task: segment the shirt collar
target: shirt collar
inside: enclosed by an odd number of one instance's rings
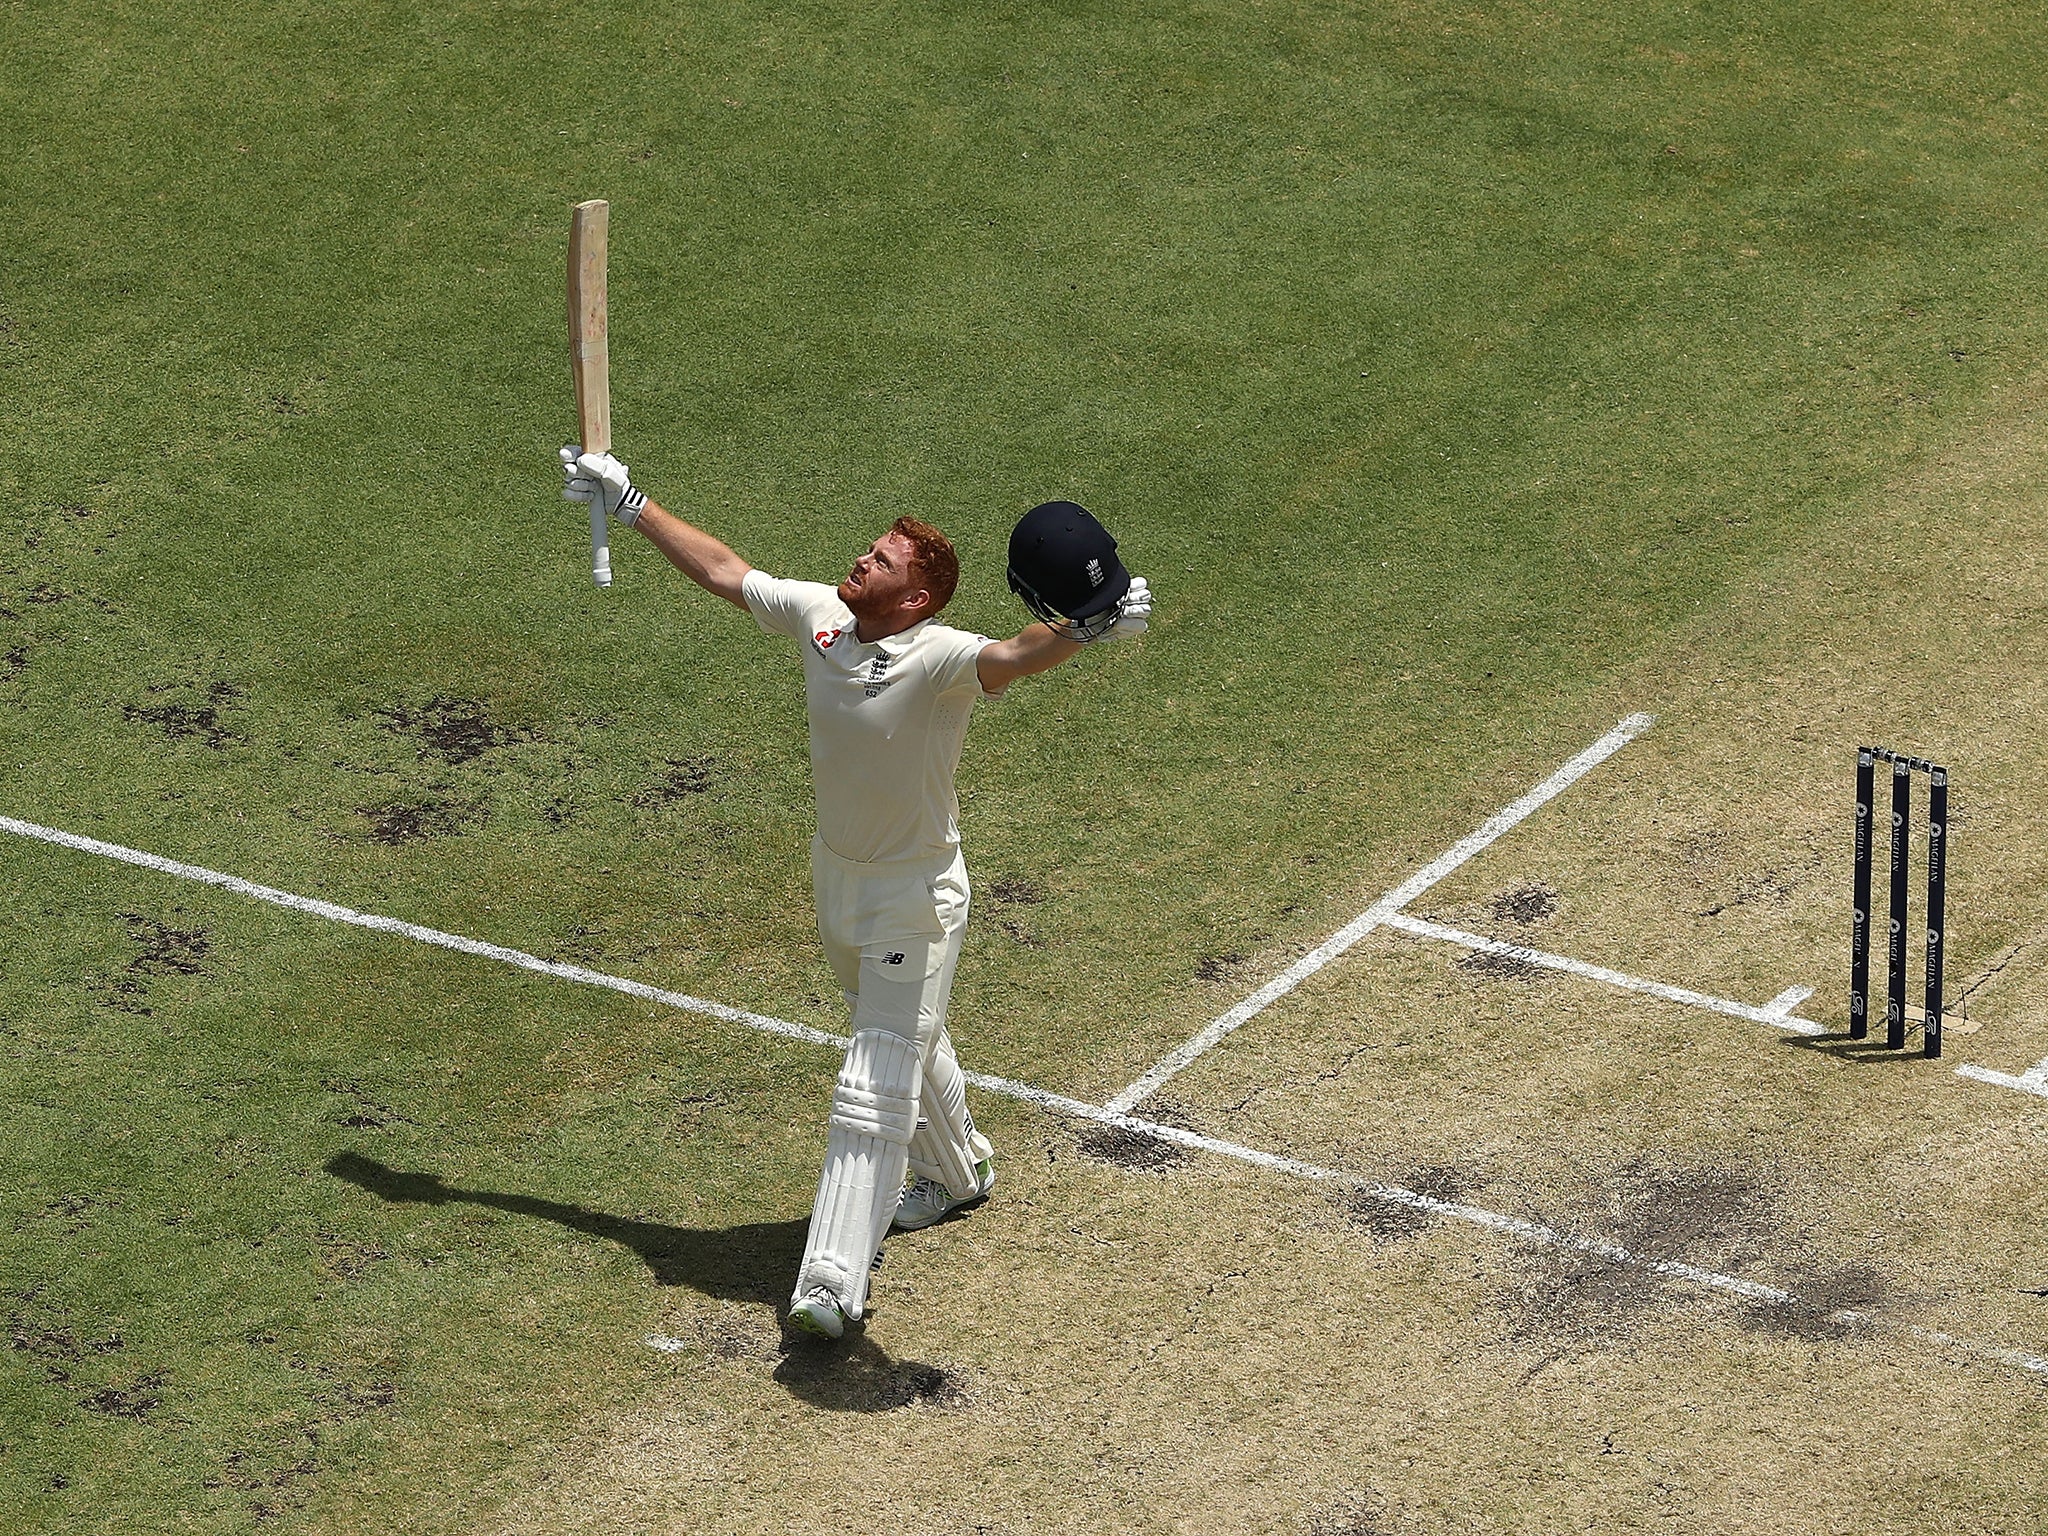
[[[926,626],[932,622],[929,616],[907,629],[886,637],[871,643],[893,659],[903,653]]]

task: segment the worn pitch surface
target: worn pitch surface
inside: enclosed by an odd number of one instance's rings
[[[821,1529],[867,1505],[819,1487],[854,1478],[872,1451],[910,1460],[934,1437],[967,1446],[978,1485],[1018,1489],[995,1528],[1269,1529],[1293,1519],[1324,1530],[1586,1528],[2030,1530],[2048,1506],[2036,1455],[2046,1429],[2041,1375],[1926,1336],[2037,1351],[2048,1334],[2048,1253],[2029,1191],[2048,1173],[2048,1102],[1957,1078],[1963,1059],[2016,1072],[2048,1054],[2048,958],[2037,952],[2048,884],[2027,820],[2031,745],[2048,739],[2038,682],[2015,675],[2004,643],[1964,642],[1941,610],[1913,600],[1930,565],[1960,571],[1953,606],[2039,637],[2048,566],[2024,547],[2042,507],[2044,397],[2033,390],[1983,434],[1887,490],[1876,509],[1899,536],[1875,571],[1850,575],[1844,550],[1799,550],[1743,605],[1612,680],[1614,700],[1664,710],[1661,726],[1418,907],[1460,926],[1758,1003],[1802,979],[1820,990],[1802,1012],[1831,1030],[1813,1040],[1381,932],[1142,1106],[1169,1122],[1791,1292],[1793,1303],[1746,1301],[1558,1247],[1517,1242],[1357,1195],[991,1105],[1007,1149],[1004,1196],[970,1221],[891,1243],[881,1294],[906,1310],[827,1370],[803,1354],[778,1359],[765,1311],[690,1298],[661,1324],[682,1348],[650,1375],[691,1384],[620,1413],[568,1483],[515,1504],[506,1529],[601,1529],[641,1518],[750,1530],[786,1505],[788,1409],[771,1380],[819,1411],[805,1453],[825,1469],[804,1501]],[[1957,836],[1960,910],[1985,912],[1956,980],[1971,1025],[1938,1064],[1849,1046],[1841,997],[1848,757],[1836,745],[1882,724],[1950,744],[1977,765]],[[949,1491],[891,1482],[887,1518],[970,1524]],[[991,1320],[1036,1317],[1027,1361]],[[846,1438],[834,1419],[856,1404],[882,1413]]]
[[[0,298],[0,395],[25,447],[2,464],[0,812],[829,1029],[838,1013],[808,930],[804,751],[787,658],[622,541],[602,600],[548,468],[569,414],[559,309],[566,206],[610,195],[618,437],[649,488],[777,570],[824,576],[905,505],[956,530],[968,561],[959,620],[991,631],[1017,621],[996,571],[1010,518],[1053,493],[1096,504],[1161,592],[1155,633],[1029,686],[978,722],[964,786],[979,898],[956,1024],[975,1066],[1099,1102],[1630,711],[1660,724],[1417,905],[1446,923],[1754,1004],[1811,985],[1810,1018],[1841,1026],[1850,749],[1874,736],[1956,767],[1951,976],[1972,1023],[1943,1064],[1885,1060],[1379,932],[1172,1081],[1145,1110],[1202,1132],[1792,1292],[1767,1306],[984,1096],[1004,1183],[983,1212],[889,1247],[874,1329],[844,1351],[785,1352],[775,1323],[807,1211],[832,1063],[827,1053],[24,841],[1,848],[0,1525],[27,1530],[818,1530],[2039,1529],[2042,1384],[1927,1331],[1994,1348],[2048,1346],[2038,1214],[2048,1101],[1956,1077],[1966,1060],[2014,1074],[2048,1055],[2048,844],[2041,839],[2044,213],[2039,27],[2009,8],[1692,10],[1229,7],[948,18],[921,12],[240,9],[186,15],[66,5],[8,17],[8,289]]]

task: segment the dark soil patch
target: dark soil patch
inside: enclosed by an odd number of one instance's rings
[[[391,1254],[373,1244],[355,1243],[331,1233],[316,1233],[315,1239],[322,1251],[322,1262],[331,1273],[344,1280],[358,1278],[375,1264],[389,1260]]]
[[[636,792],[632,799],[633,805],[651,809],[671,804],[690,796],[706,793],[713,787],[712,770],[716,762],[706,756],[683,759],[667,759],[662,773],[655,781]]]
[[[207,974],[206,959],[211,949],[210,933],[202,928],[184,930],[131,913],[122,913],[122,917],[141,952],[129,967],[151,975],[183,975],[198,976]]]
[[[79,1362],[93,1356],[116,1352],[125,1348],[125,1341],[117,1330],[100,1339],[81,1340],[68,1325],[35,1325],[19,1310],[10,1315],[8,1325],[10,1348],[46,1361]],[[60,1379],[69,1379],[69,1373],[65,1371]]]
[[[644,961],[658,946],[649,942],[622,942],[589,924],[575,924],[566,937],[546,952],[551,961],[566,961],[571,965],[617,965],[626,961]],[[703,922],[710,914],[701,907],[674,907],[675,914]]]
[[[772,1333],[748,1325],[739,1319],[721,1316],[705,1324],[701,1330],[705,1351],[712,1358],[723,1361],[753,1360],[764,1361],[777,1359],[781,1352]]]
[[[1809,1273],[1785,1287],[1794,1295],[1785,1303],[1755,1303],[1749,1308],[1745,1322],[1752,1330],[1812,1341],[1834,1339],[1869,1331],[1868,1319],[1834,1315],[1846,1311],[1867,1312],[1890,1298],[1891,1284],[1881,1272],[1866,1264],[1850,1264],[1831,1271]]]
[[[154,980],[168,975],[201,976],[208,974],[206,961],[211,949],[210,933],[202,928],[180,929],[134,913],[120,914],[140,952],[117,974],[92,982],[91,989],[101,1002],[120,1011],[144,1017],[152,1015],[149,998]]]
[[[63,1232],[70,1234],[82,1232],[92,1225],[90,1213],[96,1208],[98,1202],[89,1197],[81,1195],[68,1195],[58,1197],[46,1203],[39,1215],[40,1220],[61,1223]],[[14,1230],[21,1230],[27,1221],[35,1218],[24,1217],[16,1221]]]
[[[352,1101],[350,1111],[337,1119],[336,1124],[352,1128],[380,1129],[393,1123],[416,1123],[368,1095],[356,1080],[343,1077],[329,1077],[322,1080],[322,1087],[328,1092],[344,1096]]]
[[[124,706],[123,715],[128,721],[155,725],[169,739],[202,738],[208,747],[217,750],[245,742],[246,738],[222,723],[219,712],[241,697],[241,690],[224,681],[216,681],[208,686],[201,703],[173,700],[153,704]],[[170,692],[182,685],[162,684],[151,686],[150,693]]]
[[[596,965],[604,960],[607,950],[605,937],[600,931],[587,925],[580,924],[571,928],[567,937],[559,944],[555,946],[550,958],[579,964]]]
[[[940,1409],[956,1408],[969,1396],[960,1377],[943,1367],[925,1362],[893,1360],[861,1332],[855,1332],[835,1344],[814,1345],[806,1341],[793,1344],[772,1372],[775,1380],[812,1405],[830,1410],[858,1412],[892,1412],[918,1404]]]
[[[643,937],[636,939],[614,938],[598,926],[577,925],[568,930],[567,936],[545,953],[550,960],[592,966],[615,965],[646,961],[658,951],[659,944]],[[710,914],[703,909],[678,905],[670,909],[675,916],[701,921],[710,921]]]
[[[1779,1226],[1772,1193],[1746,1170],[1716,1166],[1672,1167],[1637,1161],[1621,1169],[1577,1218],[1552,1224],[1587,1240],[1625,1250],[1640,1260],[1678,1262],[1732,1272],[1753,1261]],[[1557,1356],[1605,1344],[1626,1335],[1640,1316],[1662,1302],[1669,1281],[1641,1263],[1626,1263],[1574,1249],[1533,1245],[1520,1254],[1520,1282],[1497,1299],[1509,1315],[1512,1334]]]
[[[97,1412],[140,1420],[161,1405],[163,1387],[167,1379],[166,1373],[159,1372],[137,1378],[125,1387],[109,1386],[80,1400],[80,1406]]]
[[[70,602],[85,601],[100,612],[111,614],[118,611],[116,605],[102,595],[84,593],[43,582],[39,582],[18,594],[23,602],[37,606],[54,606]],[[24,546],[32,549],[40,546],[41,534],[31,532],[24,536]],[[0,615],[10,618],[17,617],[15,610],[6,604],[0,602]]]
[[[1198,957],[1194,970],[1195,978],[1200,981],[1214,983],[1231,979],[1248,958],[1245,954],[1235,951],[1204,954]]]
[[[1553,914],[1558,904],[1558,893],[1542,883],[1534,883],[1498,893],[1492,900],[1491,908],[1496,918],[1523,926],[1529,926]]]
[[[557,796],[542,807],[540,814],[543,821],[553,828],[560,828],[570,824],[578,818],[578,810],[568,796]]]
[[[1313,1518],[1306,1528],[1306,1536],[1387,1536],[1393,1527],[1388,1518],[1384,1500],[1375,1490],[1366,1489],[1345,1499],[1337,1507],[1324,1511]]]
[[[1541,974],[1541,968],[1516,956],[1492,951],[1474,950],[1461,957],[1457,963],[1462,970],[1492,979],[1525,982],[1537,979]]]
[[[715,1358],[726,1360],[745,1358],[754,1353],[754,1342],[730,1330],[722,1330],[713,1334],[706,1346],[707,1352]]]
[[[1076,1146],[1085,1155],[1125,1168],[1157,1172],[1175,1167],[1185,1161],[1188,1152],[1182,1147],[1121,1126],[1095,1126],[1076,1134]]]
[[[361,807],[357,810],[370,824],[369,839],[375,842],[393,846],[432,838],[456,835],[484,818],[480,808],[455,802],[439,796],[428,796],[419,799],[391,801],[380,805]]]
[[[139,1017],[150,1017],[154,1011],[147,1002],[148,984],[143,978],[127,973],[122,973],[109,978],[98,979],[90,983],[89,990],[102,1005]]]
[[[294,1455],[290,1448],[267,1457],[251,1450],[237,1449],[223,1458],[221,1475],[204,1479],[202,1486],[210,1490],[233,1488],[244,1493],[266,1495],[249,1503],[250,1512],[258,1521],[276,1517],[283,1510],[270,1496],[314,1475],[319,1469],[317,1454],[320,1437],[319,1424],[301,1426],[300,1433],[305,1445]]]
[[[443,693],[417,709],[404,704],[380,707],[375,711],[388,731],[417,739],[421,757],[434,753],[453,766],[468,762],[493,749],[517,741],[532,740],[531,732],[504,727],[491,720],[482,701]]]
[[[1727,901],[1716,903],[1697,914],[1704,919],[1717,916],[1733,907],[1763,902],[1781,906],[1791,899],[1796,889],[1796,880],[1776,871],[1767,870],[1744,878],[1736,892]]]
[[[17,676],[26,668],[29,658],[29,647],[24,643],[17,643],[0,656],[0,677],[10,681]]]
[[[976,908],[990,923],[1017,943],[1034,948],[1043,948],[1046,942],[1015,907],[1038,905],[1043,900],[1042,891],[1027,879],[1007,877],[994,879],[983,888],[983,899]]]
[[[1658,1259],[1693,1259],[1739,1253],[1744,1245],[1771,1230],[1772,1195],[1748,1171],[1717,1166],[1669,1168],[1638,1162],[1625,1167],[1611,1195],[1614,1240],[1635,1252]]]
[[[334,1399],[337,1404],[351,1413],[360,1414],[393,1406],[399,1397],[396,1384],[385,1382],[373,1382],[364,1387],[343,1382],[336,1390]],[[376,1257],[385,1259],[389,1256],[379,1251]]]
[[[1401,1241],[1416,1236],[1437,1220],[1432,1211],[1380,1197],[1360,1188],[1347,1192],[1343,1200],[1353,1223],[1365,1229],[1379,1245]],[[1454,1167],[1431,1166],[1415,1168],[1400,1181],[1403,1187],[1436,1200],[1458,1203],[1480,1183]]]

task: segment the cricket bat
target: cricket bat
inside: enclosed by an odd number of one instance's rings
[[[568,252],[567,303],[571,362],[578,418],[578,440],[584,452],[607,453],[611,446],[608,355],[608,201],[595,200],[578,203],[573,209]],[[607,520],[601,496],[591,501],[592,570],[596,586],[607,589],[611,583]]]

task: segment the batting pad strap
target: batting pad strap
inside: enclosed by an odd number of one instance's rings
[[[916,1042],[891,1032],[871,1029],[857,1032],[851,1040],[836,1086],[830,1120],[830,1128],[856,1135],[870,1135],[894,1144],[907,1145],[916,1131],[921,1058]]]
[[[978,1131],[965,1101],[965,1084],[949,1035],[942,1027],[923,1075],[920,1092],[920,1126],[908,1145],[908,1162],[914,1171],[941,1184],[957,1199],[968,1198],[978,1190],[977,1164],[992,1154],[991,1144]]]

